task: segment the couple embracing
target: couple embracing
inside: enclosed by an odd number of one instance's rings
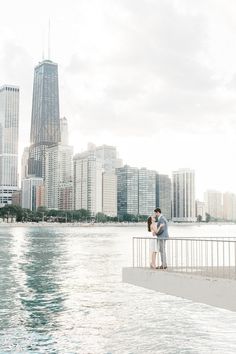
[[[166,254],[166,240],[169,236],[168,231],[168,226],[166,218],[162,215],[161,210],[160,208],[156,208],[154,211],[154,215],[149,217],[148,220],[148,231],[152,233],[153,238],[150,242],[150,248],[151,260],[150,267],[154,269],[166,269],[167,267]],[[161,266],[156,267],[156,255],[159,250],[161,257]],[[156,219],[157,217],[157,221],[156,223]]]

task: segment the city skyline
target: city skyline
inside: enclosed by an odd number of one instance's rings
[[[236,91],[235,93],[236,54],[233,45],[236,33],[233,15],[236,10],[236,5],[230,0],[226,9],[221,2],[205,1],[196,2],[190,1],[171,1],[150,2],[143,7],[141,1],[134,3],[130,1],[117,3],[101,1],[99,5],[93,0],[89,5],[84,1],[72,1],[69,7],[64,1],[57,3],[51,0],[47,5],[48,15],[51,19],[51,59],[59,64],[61,115],[68,118],[70,134],[70,145],[74,146],[75,153],[85,150],[88,142],[93,142],[97,145],[115,145],[125,163],[139,168],[146,167],[171,176],[172,171],[182,167],[195,169],[196,175],[196,197],[202,200],[204,191],[208,189],[236,192],[235,182],[236,178],[233,166],[235,151]],[[0,25],[2,36],[0,43],[1,52],[0,65],[1,84],[11,84],[19,86],[21,91],[20,116],[20,157],[25,146],[29,145],[33,76],[33,69],[43,58],[43,47],[47,47],[45,38],[43,46],[43,31],[47,32],[47,20],[45,16],[44,6],[38,10],[36,19],[33,4],[23,0],[20,5],[15,1],[15,11],[13,15],[9,4],[3,4],[6,15]],[[22,13],[27,6],[27,19]],[[44,58],[47,59],[47,50],[44,50]]]

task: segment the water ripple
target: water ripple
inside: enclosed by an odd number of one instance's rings
[[[163,353],[169,354],[182,353],[186,354],[223,353],[232,354],[236,352],[236,313],[201,304],[121,283],[121,268],[131,264],[131,238],[135,235],[143,235],[143,228],[120,228],[116,227],[106,228],[40,228],[26,227],[0,228],[0,353],[35,353],[132,354]],[[170,231],[176,235],[186,233],[195,235],[196,228],[171,227]],[[227,233],[236,231],[236,226],[227,227]]]

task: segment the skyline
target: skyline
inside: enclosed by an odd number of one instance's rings
[[[148,168],[172,176],[172,171],[181,168],[190,168],[196,171],[196,197],[203,200],[203,192],[208,189],[236,192],[234,167],[236,122],[236,93],[235,89],[236,65],[236,52],[233,47],[236,31],[234,24],[235,4],[230,0],[226,9],[223,2],[199,1],[197,5],[192,1],[161,1],[157,4],[153,1],[120,1],[118,5],[115,1],[102,1],[98,4],[93,0],[88,4],[84,1],[70,1],[70,6],[64,1],[47,3],[48,14],[51,19],[51,59],[59,64],[59,84],[61,117],[67,117],[70,131],[70,145],[74,146],[74,153],[86,150],[87,143],[115,145],[123,161],[131,166]],[[5,16],[0,25],[2,36],[0,40],[0,69],[1,85],[10,84],[20,86],[20,158],[25,146],[29,146],[34,67],[42,60],[43,32],[46,32],[48,19],[45,19],[45,5],[38,9],[36,19],[33,4],[25,0],[19,4],[13,0],[15,10],[12,14],[12,4],[4,4]],[[24,8],[27,8],[27,15],[24,19]]]

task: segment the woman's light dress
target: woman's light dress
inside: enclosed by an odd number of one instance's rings
[[[154,238],[150,240],[149,246],[150,252],[158,252],[158,243],[156,238],[156,234],[154,230],[156,229],[156,227],[155,223],[153,223],[150,225],[151,233],[150,231],[150,236],[151,236]]]

